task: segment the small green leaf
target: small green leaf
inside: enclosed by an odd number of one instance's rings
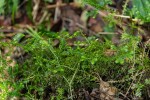
[[[150,85],[150,79],[146,79],[145,82],[145,84]]]
[[[21,33],[17,33],[19,34],[16,34],[13,38],[14,41],[19,42],[25,35]]]
[[[129,69],[128,73],[130,73],[130,74],[134,72],[135,72],[135,68],[130,68],[132,69]]]
[[[95,58],[93,60],[92,58],[91,64],[94,65],[97,61],[99,59]]]

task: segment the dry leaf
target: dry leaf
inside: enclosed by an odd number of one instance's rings
[[[112,56],[116,54],[116,51],[114,50],[109,49],[107,50],[103,53],[107,56]]]

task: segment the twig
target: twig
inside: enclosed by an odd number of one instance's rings
[[[118,93],[120,94],[125,98],[129,100],[130,100],[127,96],[120,92]]]
[[[100,16],[101,15],[103,17],[107,17],[109,15],[113,15],[111,16],[123,18],[130,19],[135,22],[140,23],[140,19],[132,19],[130,16],[120,15],[109,13],[106,14],[101,11],[100,11],[94,7],[90,5],[85,5],[91,7],[93,9],[97,10]]]
[[[110,83],[121,83],[126,81],[124,80],[118,80],[116,81],[113,80],[109,81],[106,82]]]
[[[100,73],[95,72],[93,73],[98,77],[96,78],[100,81],[98,82],[101,83],[103,81],[99,74]]]
[[[116,17],[125,18],[130,19],[131,17],[130,16],[120,15],[113,15]]]
[[[48,15],[48,11],[47,10],[45,11],[44,12],[39,22],[37,23],[40,24],[41,24]]]
[[[70,4],[64,3],[62,3],[58,6],[61,7],[69,5],[72,6],[72,5],[76,5],[76,3],[68,3]],[[58,7],[57,6],[57,4],[53,4],[55,5],[48,5],[46,8],[50,9]]]
[[[125,96],[128,96],[126,95],[130,92],[129,91],[131,88],[133,84],[133,79],[132,82],[127,91],[126,92]]]
[[[126,10],[127,5],[129,1],[130,0],[126,0],[124,5],[123,6],[123,10],[122,14],[124,14]]]
[[[18,10],[19,9],[27,2],[29,1],[27,0],[25,0],[18,6]]]
[[[100,35],[111,34],[118,34],[114,32],[99,32],[95,34]]]
[[[62,2],[61,0],[57,0],[56,5],[54,18],[54,22],[57,22],[58,20],[58,18],[61,14],[61,12],[59,8]]]
[[[25,31],[13,30],[0,30],[0,33],[27,33]]]
[[[36,18],[38,13],[40,2],[40,0],[33,0],[34,4],[33,10],[32,13],[34,22]]]

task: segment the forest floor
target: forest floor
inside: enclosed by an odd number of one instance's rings
[[[0,15],[0,38],[1,59],[5,57],[5,61],[1,65],[1,67],[5,65],[13,67],[10,71],[10,68],[8,68],[8,72],[4,71],[4,79],[1,78],[0,81],[6,81],[10,84],[12,81],[17,83],[12,85],[12,87],[8,85],[7,91],[15,91],[10,95],[15,95],[15,100],[19,97],[26,100],[32,99],[55,100],[55,99],[60,100],[70,99],[79,100],[144,100],[150,100],[150,88],[149,83],[140,83],[139,81],[147,80],[147,82],[150,77],[149,72],[149,59],[150,55],[149,51],[150,37],[150,24],[148,23],[140,25],[138,20],[133,20],[128,16],[124,16],[120,14],[123,10],[122,5],[117,5],[117,3],[112,4],[113,6],[109,5],[110,8],[117,11],[112,17],[109,12],[105,10],[101,10],[97,11],[94,7],[87,4],[85,6],[81,3],[76,1],[72,1],[66,2],[59,0],[54,1],[45,3],[44,1],[40,0],[35,0],[28,2],[28,0],[24,0],[19,3],[18,9],[16,12],[14,17],[11,15]],[[131,33],[134,37],[138,37],[140,38],[138,46],[140,49],[136,51],[139,54],[136,61],[132,63],[133,58],[130,62],[130,54],[124,55],[124,51],[129,54],[130,50],[130,46],[135,44],[129,44],[129,47],[123,46],[122,42],[122,34],[125,34],[125,31]],[[57,68],[56,70],[52,69],[53,70],[52,75],[45,73],[48,69],[42,67],[38,67],[38,71],[42,71],[38,75],[36,71],[32,73],[35,69],[31,67],[29,73],[18,68],[18,66],[36,66],[37,62],[39,65],[37,66],[47,66],[46,59],[54,59],[55,61],[50,62],[50,66],[64,66],[64,69]],[[31,42],[26,46],[23,45],[27,43],[25,40],[38,36],[36,32],[40,34],[44,46],[34,48],[40,44],[40,42],[36,42],[38,44],[30,45]],[[48,52],[45,48],[49,42],[44,42],[47,40],[48,36],[52,37],[52,46],[50,49],[52,53],[49,56],[55,55],[51,58],[47,58],[46,54],[42,54],[44,50],[44,52]],[[121,60],[114,60],[116,56],[114,58],[112,57],[118,53],[117,49],[112,50],[113,46],[120,46],[119,50],[122,56],[126,56],[125,61]],[[108,65],[108,68],[99,71],[99,66],[103,66],[103,68]],[[0,85],[1,92],[4,92],[4,86]],[[28,53],[33,53],[32,55],[37,58],[30,59],[32,56]],[[129,23],[135,22],[135,26],[131,26]],[[17,45],[11,42],[17,40],[18,44]],[[26,59],[29,59],[31,60],[24,64]],[[65,69],[65,66],[70,66],[70,69]],[[137,70],[134,69],[133,66],[138,66]],[[69,35],[74,37],[67,37],[67,33],[69,33]],[[140,50],[144,50],[145,53],[141,52],[139,53]],[[93,39],[89,37],[94,37],[96,41],[92,40]],[[64,44],[63,39],[67,39]],[[19,48],[19,46],[25,46],[23,48]],[[3,94],[3,98],[8,94]],[[82,35],[74,36],[79,33]],[[135,43],[132,41],[133,37],[131,37],[131,42]],[[60,72],[64,70],[65,74]],[[19,82],[22,82],[24,88]],[[28,99],[23,97],[27,95]],[[54,38],[58,36],[57,35],[61,36],[58,38]],[[145,59],[141,58],[142,54]],[[141,68],[142,65],[147,67]],[[36,78],[40,79],[38,81],[37,83]],[[31,50],[27,49],[31,46]],[[79,69],[82,65],[83,69]],[[40,83],[43,77],[43,82]],[[33,88],[30,91],[30,86]],[[71,68],[75,68],[74,69],[70,71]],[[114,69],[111,67],[116,66]],[[108,41],[111,41],[110,45]],[[102,58],[98,57],[102,55]],[[108,58],[110,60],[104,60]],[[44,65],[40,65],[41,62]],[[76,68],[73,66],[79,66]],[[17,75],[15,73],[17,69]],[[19,74],[21,73],[27,73],[25,74]],[[134,86],[134,89],[130,88]],[[10,76],[11,71],[13,72]],[[78,57],[81,55],[83,57]],[[25,70],[29,69],[23,68]],[[40,74],[42,76],[39,78]],[[63,47],[65,43],[66,45]],[[73,48],[73,50],[69,48]],[[32,48],[34,49],[32,52]],[[77,59],[81,58],[81,60]],[[36,63],[33,61],[37,61]],[[27,77],[24,75],[28,75]],[[143,33],[139,34],[136,33]],[[87,43],[83,42],[86,41]],[[44,49],[40,48],[43,47]],[[61,85],[66,84],[63,86]],[[38,51],[40,49],[42,50]],[[8,99],[10,98],[6,97]]]

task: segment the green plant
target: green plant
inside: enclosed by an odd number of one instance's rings
[[[32,21],[32,1],[31,0],[27,1],[15,0],[1,0],[0,3],[0,14],[6,17],[11,17],[11,18],[14,24],[15,20],[15,18],[18,10],[19,11],[20,10],[20,11],[23,9],[19,9],[23,6],[24,6],[24,5],[26,1],[26,4],[25,9],[28,16]]]
[[[3,10],[5,3],[4,1],[6,0],[1,0],[0,3],[0,14],[3,14],[4,12],[4,8]]]
[[[126,82],[130,82],[136,86],[135,88],[131,88],[138,93],[143,89],[143,85],[144,84],[140,83],[142,78],[138,79],[138,77],[145,77],[137,73],[142,72],[148,68],[148,64],[149,62],[147,57],[144,53],[143,59],[139,56],[141,51],[139,47],[138,48],[139,38],[135,37],[129,34],[123,34],[122,38],[122,42],[119,46],[115,46],[111,41],[107,40],[101,44],[95,37],[90,37],[86,38],[86,41],[78,41],[73,43],[77,46],[73,48],[67,44],[67,39],[71,39],[79,35],[83,34],[79,32],[75,32],[78,34],[71,35],[67,32],[63,31],[57,34],[54,34],[50,32],[45,34],[45,33],[41,31],[37,32],[31,28],[27,31],[32,37],[28,39],[21,43],[17,43],[23,35],[19,34],[15,36],[12,44],[15,46],[18,46],[24,49],[27,54],[29,54],[29,57],[16,65],[12,68],[8,67],[7,71],[10,76],[6,80],[10,81],[2,84],[8,83],[6,87],[10,85],[15,91],[7,91],[11,93],[6,95],[12,96],[24,96],[27,98],[31,99],[39,98],[43,98],[45,88],[49,85],[53,87],[56,92],[53,96],[55,99],[55,96],[58,100],[61,98],[66,98],[63,93],[66,92],[68,96],[68,98],[73,99],[75,94],[75,89],[83,87],[85,88],[89,87],[90,88],[97,87],[97,84],[93,81],[97,81],[94,73],[98,73],[102,76],[107,76],[107,80],[111,79],[118,80],[122,79]],[[117,52],[113,56],[104,54],[109,49]],[[54,48],[53,43],[55,39],[59,40],[59,46]],[[135,82],[139,81],[139,84],[142,84],[142,88]],[[7,46],[5,42],[2,46]],[[80,44],[85,45],[85,47],[80,46]],[[128,87],[130,84],[124,84]],[[3,60],[0,60],[4,62],[4,59],[0,58]],[[4,66],[0,67],[4,69]],[[27,90],[22,93],[23,90]],[[135,76],[137,77],[135,80]],[[145,82],[148,83],[148,81]],[[115,77],[118,76],[120,77]]]
[[[113,2],[110,0],[93,0],[95,1],[88,0],[84,0],[84,3],[89,4],[98,9],[105,9],[107,4],[111,4]]]
[[[144,0],[132,0],[133,4],[132,13],[134,17],[135,15],[135,18],[138,18],[145,22],[150,22],[150,9],[149,11],[150,5],[150,1],[148,0],[142,1]]]
[[[1,93],[0,91],[0,96],[2,100],[6,100],[8,93],[8,86],[7,82],[2,78],[4,78],[2,73],[0,76],[0,87]],[[4,60],[2,58],[2,53],[0,50],[0,72],[3,73],[4,67],[7,65],[4,64]]]
[[[4,15],[8,15],[6,16],[11,15],[12,20],[14,23],[15,16],[18,9],[19,0],[7,0],[9,1],[4,1],[4,4],[3,9],[5,10]]]
[[[46,98],[54,100],[69,99],[76,99],[77,91],[82,88],[87,89],[99,88],[98,84],[96,83],[97,79],[95,73],[97,73],[107,81],[112,79],[116,82],[115,86],[121,90],[119,91],[129,95],[129,91],[132,96],[137,96],[141,97],[145,88],[149,85],[149,78],[146,77],[147,72],[150,70],[149,65],[150,62],[147,54],[146,54],[144,49],[139,47],[140,37],[132,35],[132,31],[127,33],[125,29],[122,34],[121,39],[119,45],[114,45],[111,41],[104,37],[105,42],[100,42],[99,39],[93,36],[89,37],[84,36],[82,32],[78,31],[73,34],[72,35],[65,31],[62,31],[57,33],[51,32],[41,27],[35,30],[30,27],[25,31],[30,35],[30,38],[25,39],[24,41],[19,41],[26,35],[19,33],[14,36],[12,42],[8,43],[4,42],[1,42],[0,47],[4,48],[9,47],[11,50],[5,56],[11,56],[17,63],[12,67],[8,64],[12,61],[7,61],[4,55],[0,56],[0,70],[1,74],[0,81],[0,89],[3,91],[0,95],[4,100],[9,97],[24,97],[27,99],[45,99],[46,95],[51,96]],[[103,2],[87,0],[85,1],[98,9],[103,9],[109,3],[109,0],[103,0]],[[118,21],[113,19],[113,16],[108,16],[106,19],[109,23],[108,27],[105,27],[105,31],[109,32],[113,32],[115,25]],[[25,52],[18,58],[11,55],[13,47],[22,48]],[[72,40],[77,37],[82,37],[85,41],[77,41],[73,42],[73,46],[69,46],[68,40]],[[13,15],[17,9],[14,6]],[[56,40],[60,42],[56,45],[54,45]],[[131,25],[131,29],[135,26]],[[92,15],[96,14],[94,12]]]

